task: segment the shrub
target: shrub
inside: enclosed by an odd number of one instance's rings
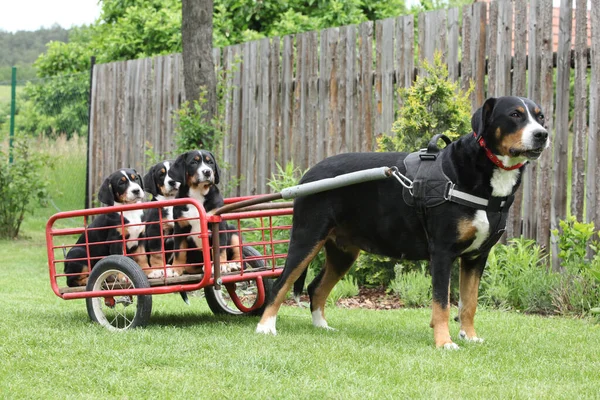
[[[33,212],[36,204],[45,205],[48,198],[47,181],[42,173],[48,165],[52,165],[49,158],[41,154],[32,152],[29,143],[23,139],[18,139],[14,141],[13,154],[13,164],[8,164],[8,155],[0,149],[0,155],[3,161],[0,167],[0,238],[9,239],[17,237],[26,212]]]
[[[352,297],[358,295],[359,291],[358,283],[352,276],[346,275],[343,279],[338,282],[334,287],[327,299],[327,303],[330,305],[335,305],[340,299]]]
[[[451,81],[448,77],[448,70],[441,57],[441,53],[435,55],[433,66],[424,59],[422,66],[427,73],[418,76],[416,82],[409,88],[400,89],[399,94],[402,100],[402,106],[399,112],[399,117],[395,122],[392,129],[395,135],[391,137],[385,135],[378,138],[380,151],[413,151],[425,147],[431,138],[438,133],[444,134],[453,140],[470,131],[471,107],[469,97],[472,87],[465,91],[460,90],[458,82]]]
[[[175,132],[176,154],[180,154],[193,149],[217,149],[221,139],[221,133],[216,129],[214,124],[206,122],[205,118],[206,112],[201,105],[206,102],[206,96],[201,94],[200,99],[192,102],[187,101],[181,104],[181,107],[175,111]]]
[[[421,307],[427,307],[431,302],[432,297],[431,278],[427,273],[427,269],[425,264],[421,264],[421,271],[411,270],[405,272],[403,264],[397,264],[394,268],[395,276],[394,280],[390,283],[390,289],[399,296],[406,306]]]

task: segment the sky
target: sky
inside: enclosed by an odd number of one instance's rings
[[[57,24],[65,28],[93,23],[100,15],[100,8],[98,4],[98,0],[3,0],[0,9],[0,30],[11,32],[22,30],[32,31],[44,27],[48,28],[55,24]]]
[[[64,28],[92,23],[99,17],[100,11],[98,0],[3,0],[0,15],[0,30],[11,32],[15,32],[19,30],[26,30],[31,31],[44,27],[48,28],[57,23]],[[407,5],[418,3],[418,0],[407,0]],[[553,0],[555,6],[560,6],[560,0]]]

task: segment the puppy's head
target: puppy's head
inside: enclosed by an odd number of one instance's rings
[[[104,204],[111,206],[116,203],[123,204],[131,204],[143,201],[145,195],[141,176],[137,173],[135,169],[125,168],[117,171],[108,176],[104,181],[99,190],[98,195],[98,199]]]
[[[152,194],[154,199],[162,200],[174,198],[180,185],[180,182],[174,180],[168,173],[173,162],[168,161],[164,161],[158,163],[151,167],[144,177],[143,182],[146,192]]]
[[[168,173],[171,178],[176,181],[185,183],[188,187],[195,188],[200,187],[207,190],[211,186],[219,183],[219,169],[214,156],[211,152],[203,150],[193,150],[178,156]]]
[[[490,98],[485,101],[484,105],[475,112],[471,121],[473,130],[477,135],[483,137],[487,146],[494,154],[505,157],[510,160],[511,164],[516,164],[528,160],[534,160],[540,157],[543,150],[549,147],[549,135],[547,130],[544,126],[545,120],[541,107],[528,98],[507,96],[496,98]]]

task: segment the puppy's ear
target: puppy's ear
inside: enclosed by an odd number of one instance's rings
[[[178,156],[169,169],[168,174],[172,179],[178,182],[185,183],[186,161],[188,154],[189,153],[185,153]]]
[[[134,169],[134,170],[136,177],[136,181],[140,186],[143,191],[147,190],[145,189],[145,185],[146,186],[140,174]]]
[[[143,179],[143,189],[148,193],[152,194],[153,196],[157,196],[156,186],[154,183],[153,174],[154,176],[155,166],[154,166],[150,168],[150,169],[146,174]]]
[[[98,194],[98,199],[100,202],[109,206],[113,206],[114,204],[114,197],[111,184],[110,185],[109,178],[106,178],[100,188]]]
[[[214,163],[215,167],[214,175],[215,175],[214,183],[215,185],[219,184],[220,180],[220,169],[218,165],[215,157],[213,153],[212,152],[208,152],[210,155]]]
[[[489,125],[493,109],[496,103],[497,98],[488,98],[485,102],[482,107],[475,112],[472,117],[471,123],[473,131],[479,136],[483,134]]]

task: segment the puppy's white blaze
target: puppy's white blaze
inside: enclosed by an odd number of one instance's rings
[[[312,321],[314,326],[316,327],[323,328],[329,330],[335,330],[329,326],[327,322],[323,317],[322,311],[319,307],[318,309],[312,312]]]
[[[492,189],[492,196],[503,197],[507,196],[512,193],[513,189],[517,182],[520,173],[519,169],[509,170],[504,170],[499,168],[495,168],[493,172],[492,177],[490,182]],[[510,165],[510,161],[514,159],[504,156],[506,157],[501,157],[501,161],[506,165]]]
[[[277,335],[276,328],[276,316],[272,316],[272,317],[267,318],[265,324],[257,324],[256,333],[269,334]]]
[[[213,182],[214,180],[214,176],[213,169],[203,161],[197,171],[198,177],[198,181],[201,182],[207,182],[205,181]],[[210,173],[207,178],[204,173],[206,171],[210,172]]]
[[[468,248],[463,251],[463,253],[467,253],[480,247],[489,235],[489,223],[486,212],[483,210],[477,210],[473,219],[472,224],[477,230],[475,237],[472,244]]]
[[[523,103],[528,116],[528,122],[523,131],[522,136],[522,142],[524,147],[528,149],[534,149],[534,143],[533,132],[541,130],[545,130],[545,128],[536,121],[531,114],[528,107],[525,102],[521,97],[520,99],[522,103]],[[546,148],[549,144],[549,141],[546,142]]]
[[[129,183],[128,187],[125,193],[126,193],[125,199],[129,202],[132,201],[136,200],[136,199],[140,201],[144,198],[145,194],[143,190],[140,185],[132,181],[128,175],[124,170],[120,170],[121,173],[125,176]],[[137,189],[138,191],[139,189],[139,195],[134,194],[133,191]]]

